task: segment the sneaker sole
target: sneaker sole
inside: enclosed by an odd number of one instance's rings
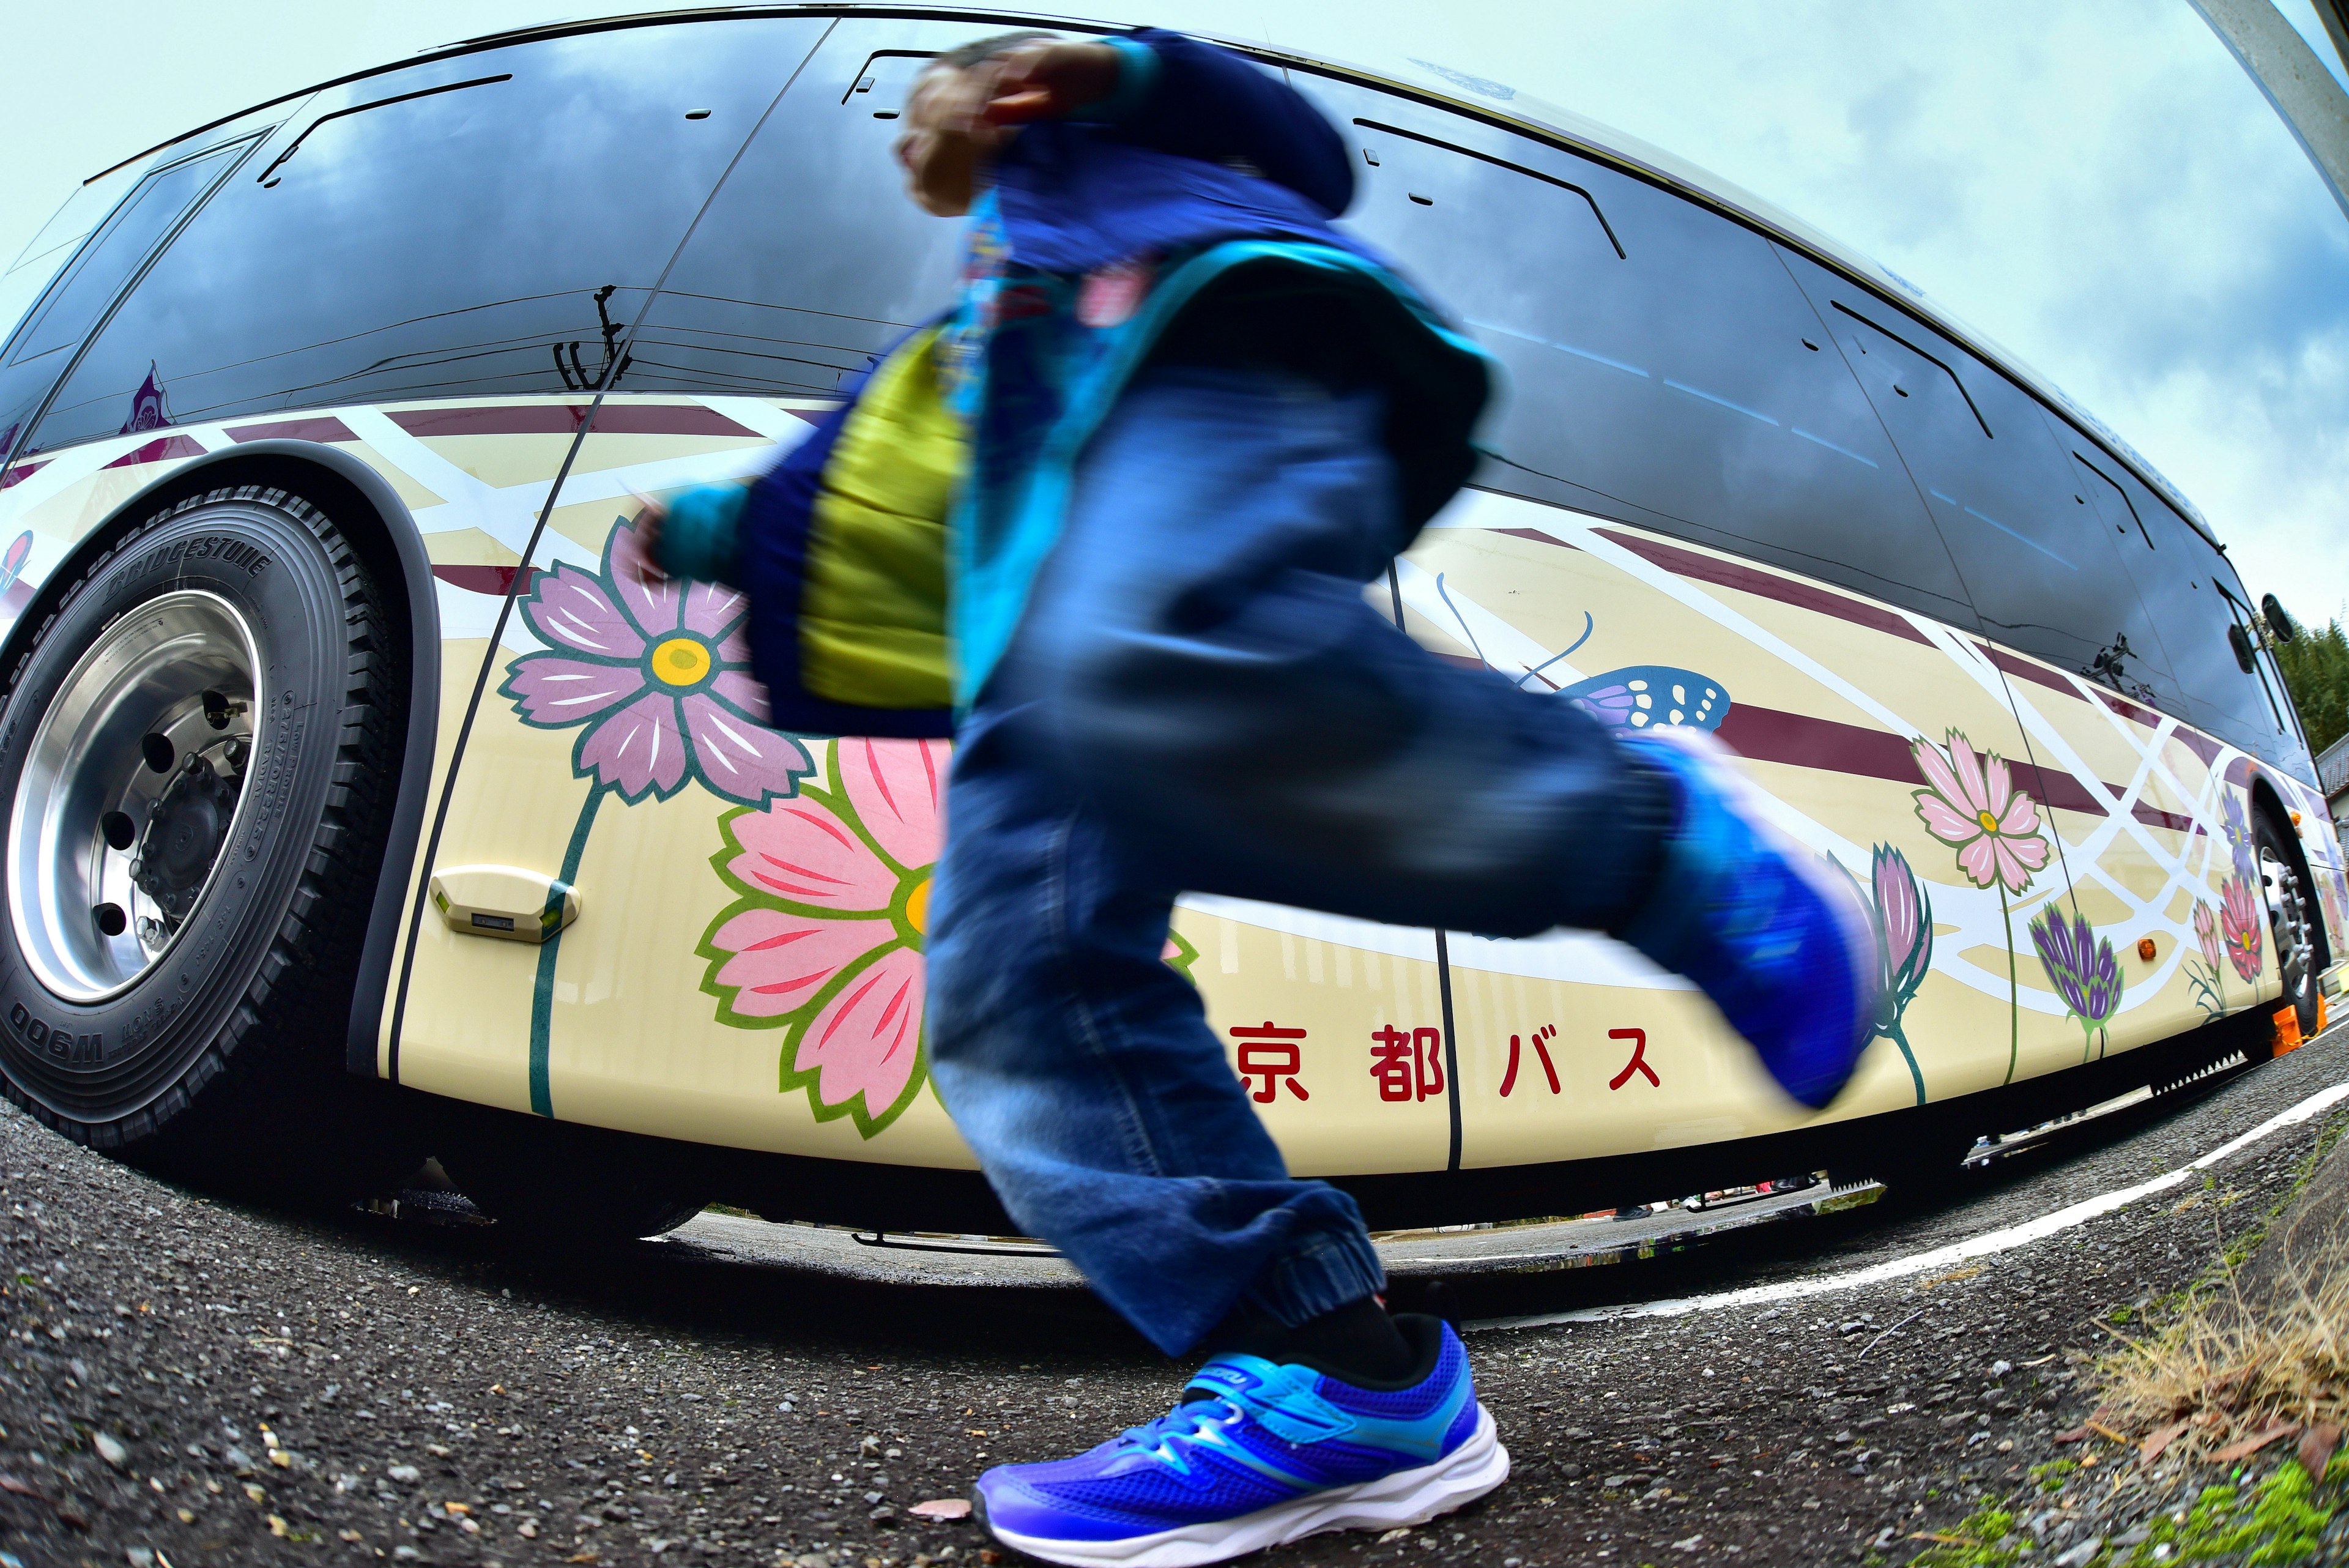
[[[1247,1515],[1113,1541],[1061,1541],[1027,1536],[989,1524],[989,1531],[1001,1543],[1044,1561],[1074,1568],[1196,1568],[1326,1532],[1340,1530],[1381,1530],[1415,1525],[1455,1510],[1499,1487],[1510,1472],[1509,1455],[1498,1441],[1493,1417],[1480,1403],[1475,1430],[1456,1450],[1433,1464],[1350,1487],[1329,1489]]]

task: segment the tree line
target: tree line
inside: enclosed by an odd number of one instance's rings
[[[2349,731],[2349,638],[2337,617],[2320,631],[2302,628],[2292,641],[2271,641],[2275,660],[2284,678],[2313,752],[2320,753]]]

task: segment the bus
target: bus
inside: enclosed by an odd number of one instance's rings
[[[1014,24],[1003,15],[830,4],[680,11],[500,34],[318,86],[196,130],[87,181],[0,282],[0,796],[9,810],[0,897],[0,1077],[16,1103],[69,1138],[164,1168],[347,1199],[435,1158],[484,1211],[523,1231],[587,1239],[652,1234],[720,1199],[777,1219],[995,1234],[1009,1227],[927,1075],[922,956],[948,745],[771,730],[730,590],[644,585],[630,496],[758,473],[894,341],[949,300],[959,229],[902,201],[888,149],[912,79],[936,51]],[[1976,1137],[2315,1033],[2349,913],[2341,848],[2268,644],[2290,624],[2240,580],[2207,521],[2125,441],[1899,279],[1789,216],[1596,123],[1532,117],[1506,87],[1451,72],[1401,78],[1238,44],[1315,99],[1360,160],[1349,227],[1424,286],[1505,368],[1475,480],[1366,595],[1428,649],[1625,729],[1694,724],[1739,752],[1788,831],[1856,879],[1886,934],[1888,999],[1855,1081],[1817,1115],[1778,1096],[1700,994],[1603,937],[1404,929],[1221,897],[1183,898],[1166,941],[1294,1171],[1345,1185],[1386,1228],[1544,1217],[1833,1167],[1920,1183],[1947,1179]]]

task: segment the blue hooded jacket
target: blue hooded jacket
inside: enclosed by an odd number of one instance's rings
[[[1015,631],[1035,575],[1060,535],[1077,461],[1127,382],[1175,326],[1189,331],[1236,298],[1311,300],[1387,401],[1384,441],[1397,464],[1405,541],[1464,483],[1475,461],[1469,439],[1491,389],[1490,360],[1373,253],[1331,226],[1352,198],[1351,160],[1337,130],[1281,78],[1227,51],[1172,33],[1147,29],[1109,40],[1123,57],[1115,95],[1066,119],[1025,125],[996,158],[992,188],[974,209],[962,295],[956,310],[901,342],[839,409],[750,488],[711,486],[676,497],[663,541],[663,564],[678,575],[728,579],[751,598],[750,649],[778,728],[817,733],[944,737],[974,701]],[[809,584],[838,541],[817,523],[846,453],[885,452],[887,435],[858,428],[894,415],[866,400],[902,355],[926,355],[968,443],[941,535],[948,669],[935,701],[909,706],[902,693],[864,701],[810,689]]]

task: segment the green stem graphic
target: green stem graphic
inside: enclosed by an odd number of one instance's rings
[[[563,934],[559,929],[543,941],[537,960],[530,1029],[529,1083],[532,1110],[538,1115],[553,1118],[550,1075],[551,1017],[554,973]],[[608,791],[593,784],[567,845],[558,881],[564,888],[575,883],[578,868],[600,801]]]
[[[2001,903],[2010,961],[2010,1063],[2004,1081],[2007,1085],[2013,1082],[2019,1060],[2019,978],[2006,889],[2002,878],[1999,882]]]
[[[1918,1106],[1927,1104],[1927,1092],[1919,1064],[1897,1017],[1884,1033],[1892,1039],[1902,1054],[1911,1075]]]

